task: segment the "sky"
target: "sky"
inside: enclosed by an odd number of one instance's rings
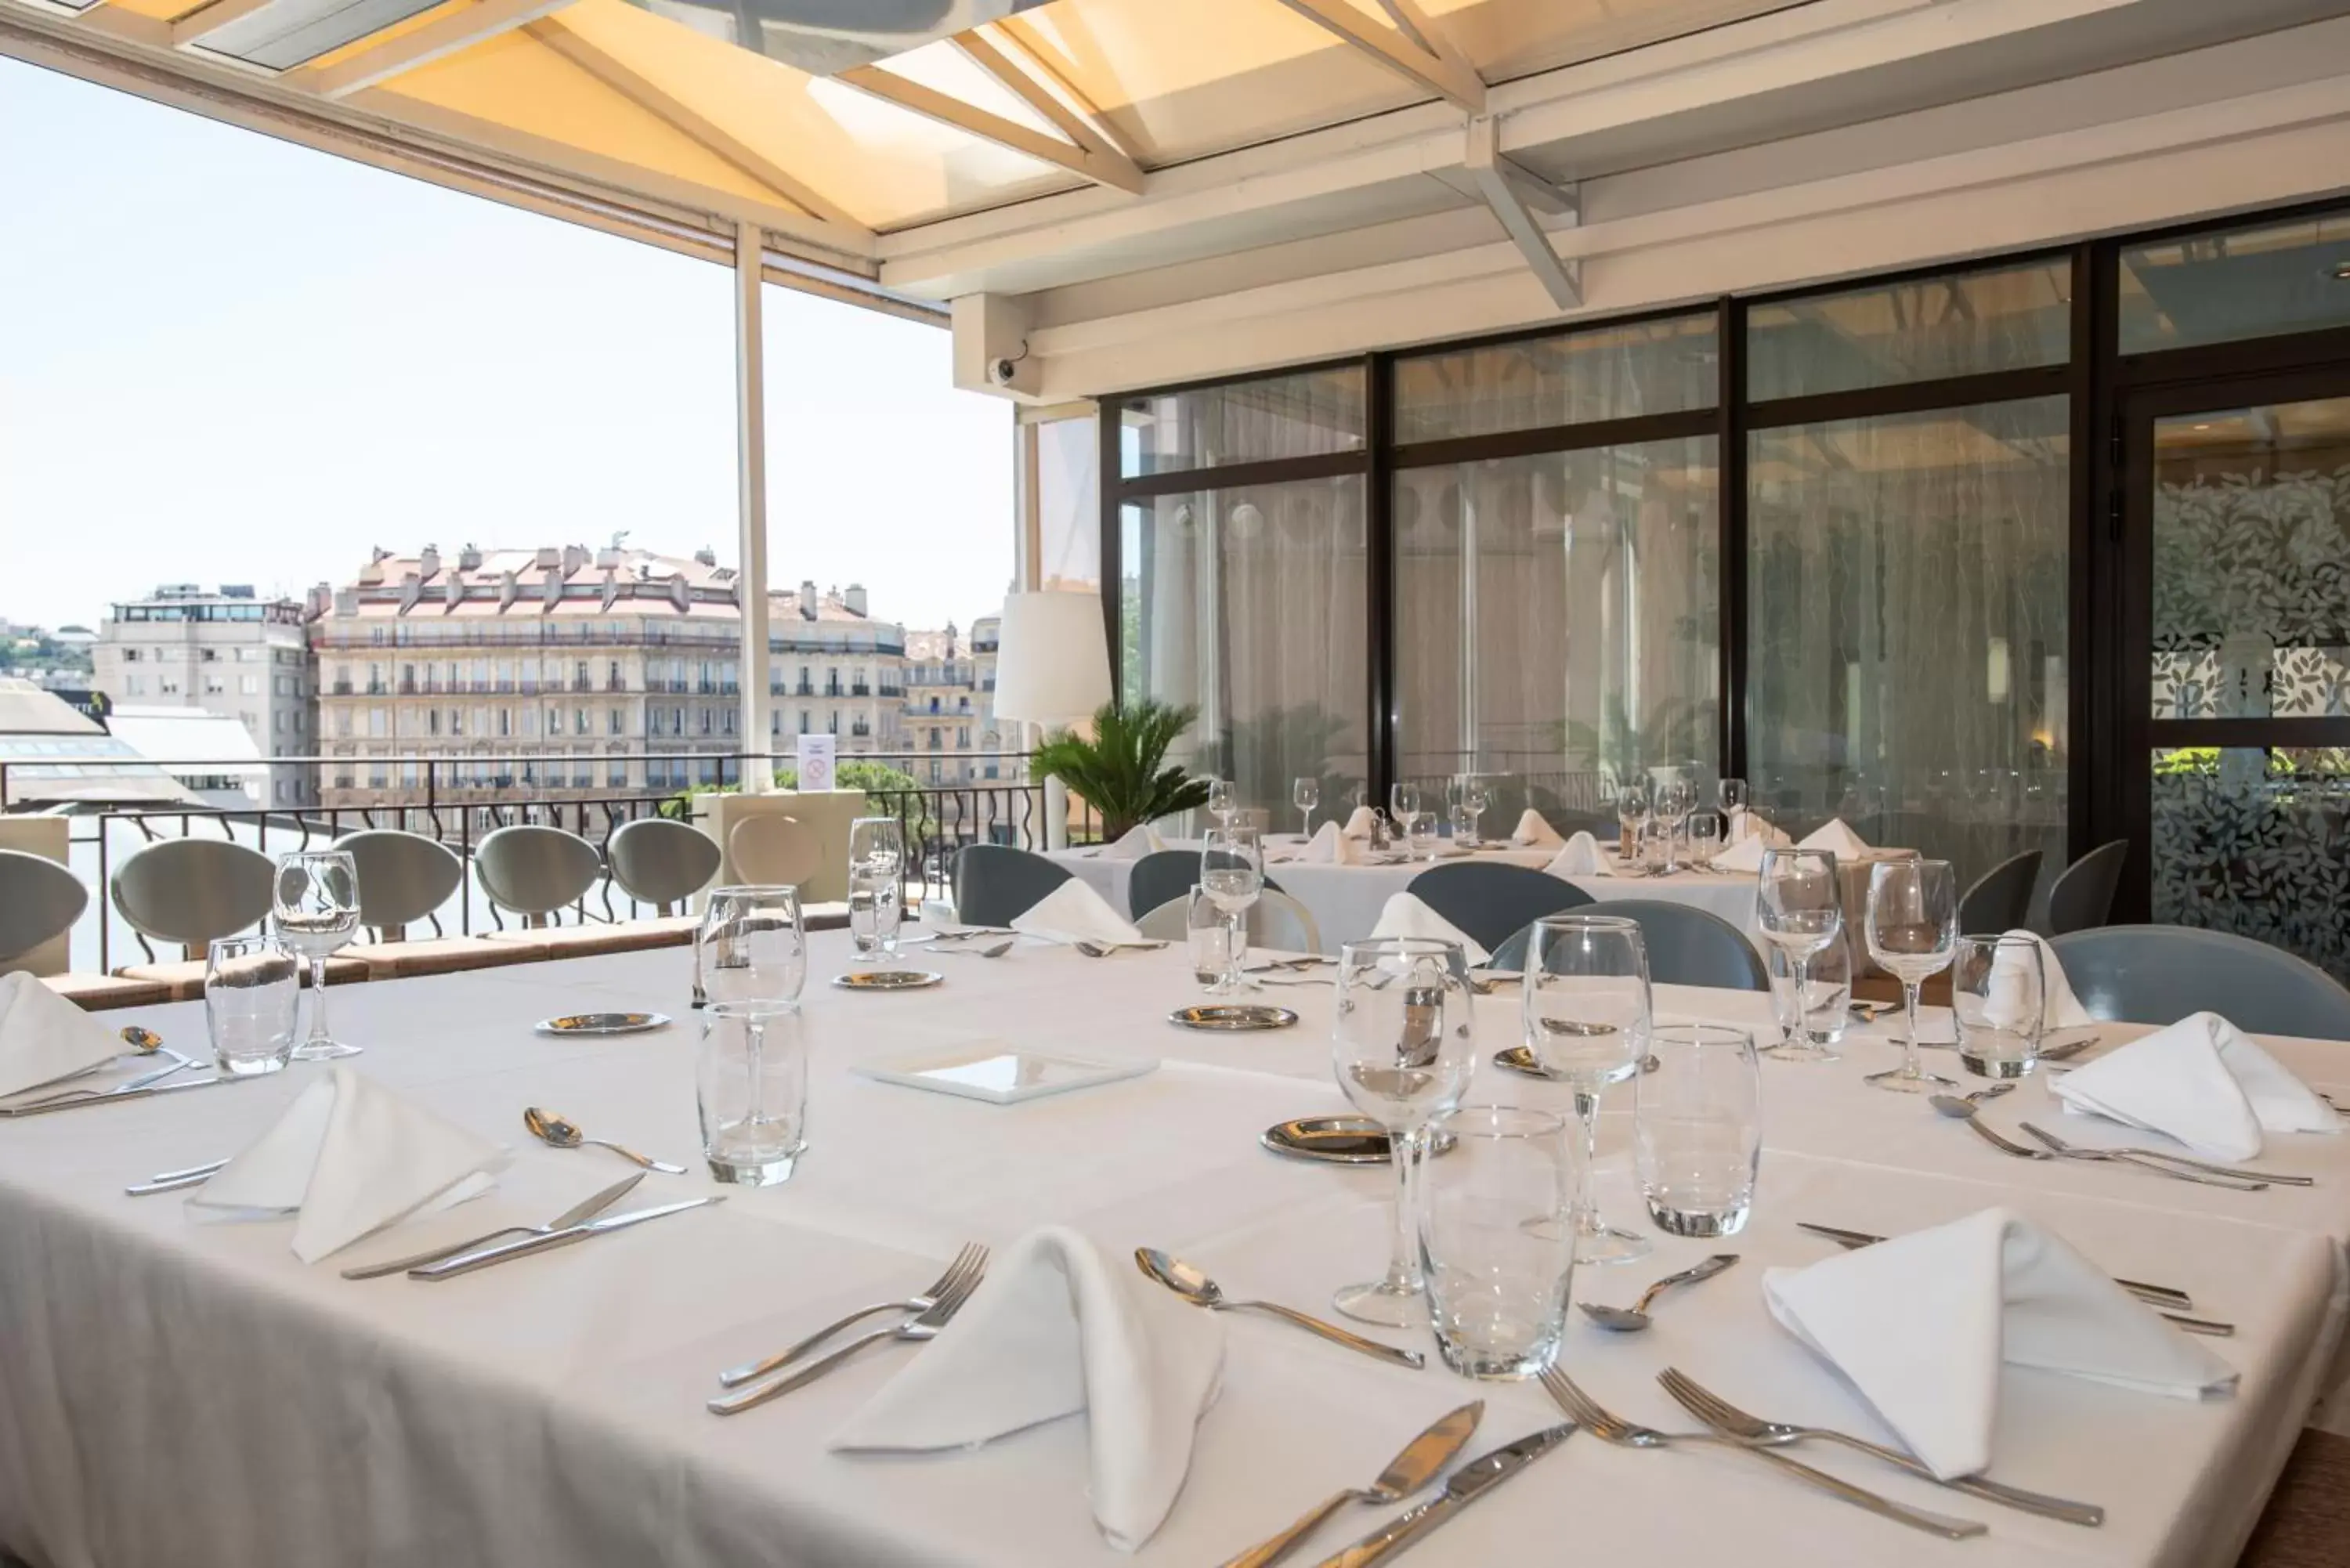
[[[253,582],[266,591],[352,578],[373,547],[601,545],[625,529],[631,545],[681,556],[707,544],[733,562],[736,527],[732,273],[725,268],[414,181],[0,58],[0,619],[95,627],[109,603],[168,582]],[[1008,402],[951,388],[948,332],[770,286],[765,296],[770,582],[865,583],[875,616],[915,627],[962,626],[997,608],[1013,570],[1013,416]]]

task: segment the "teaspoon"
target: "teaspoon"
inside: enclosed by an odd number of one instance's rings
[[[1155,1248],[1137,1248],[1134,1257],[1143,1272],[1194,1303],[1214,1310],[1253,1310],[1278,1316],[1331,1341],[1377,1359],[1418,1369],[1425,1365],[1421,1352],[1399,1348],[1359,1336],[1329,1323],[1274,1303],[1232,1300],[1224,1295],[1219,1284],[1194,1266]]]
[[[1615,1332],[1630,1333],[1644,1330],[1652,1323],[1647,1310],[1660,1293],[1672,1287],[1698,1282],[1722,1272],[1739,1262],[1739,1254],[1715,1254],[1688,1269],[1661,1278],[1650,1285],[1630,1309],[1583,1303],[1580,1309],[1603,1327]]]
[[[536,1137],[551,1147],[567,1149],[588,1145],[607,1148],[647,1169],[670,1174],[685,1175],[685,1167],[648,1158],[608,1140],[586,1138],[577,1127],[556,1114],[536,1107],[528,1107],[524,1116],[525,1127]]]

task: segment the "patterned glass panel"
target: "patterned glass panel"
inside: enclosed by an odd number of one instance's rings
[[[2152,754],[2152,913],[2158,922],[2192,925],[2252,938],[2292,951],[2350,983],[2350,749],[2195,749],[2156,750]]]

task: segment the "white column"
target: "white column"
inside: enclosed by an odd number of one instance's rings
[[[742,611],[739,666],[740,738],[746,752],[763,751],[770,746],[769,634],[762,301],[764,233],[756,223],[739,223],[736,239],[736,290],[738,446],[738,591]],[[744,766],[740,786],[744,794],[765,794],[772,786],[773,763]]]
[[[1018,420],[1015,414],[1015,576],[1018,591],[1036,591],[1042,587],[1042,560],[1040,478],[1040,441],[1035,423]],[[1044,779],[1042,788],[1044,846],[1048,850],[1067,848],[1069,802],[1066,785],[1056,777]],[[1047,734],[1047,725],[1025,721],[1019,726],[1024,749],[1033,753]]]

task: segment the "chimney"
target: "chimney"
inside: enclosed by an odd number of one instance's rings
[[[441,557],[435,544],[426,544],[421,553],[419,566],[420,575],[422,579],[428,581],[437,574],[441,566]]]
[[[851,583],[843,596],[844,604],[850,612],[861,618],[868,615],[867,591],[862,584]]]
[[[329,584],[321,581],[309,588],[305,595],[305,619],[316,619],[325,615],[335,604],[335,592]]]
[[[404,614],[419,601],[422,593],[422,585],[419,574],[412,572],[403,575],[400,599],[400,612]]]
[[[337,588],[333,595],[333,613],[338,618],[355,618],[359,613],[359,593],[356,587]]]
[[[608,545],[598,550],[595,564],[608,576],[617,570],[621,562],[621,552],[617,545]]]
[[[483,565],[483,553],[477,545],[469,543],[463,547],[458,557],[460,569],[468,572],[479,571]]]
[[[500,609],[502,613],[515,602],[519,592],[518,573],[510,569],[503,573],[500,587]]]
[[[706,545],[695,552],[693,559],[702,566],[713,568],[717,563],[713,547]]]
[[[562,548],[562,572],[567,578],[588,565],[590,555],[584,545],[569,545]]]
[[[799,608],[802,618],[813,621],[818,618],[818,605],[816,585],[813,580],[803,580],[799,588]]]
[[[535,566],[545,571],[554,571],[560,568],[562,552],[555,546],[538,547],[535,556]]]

